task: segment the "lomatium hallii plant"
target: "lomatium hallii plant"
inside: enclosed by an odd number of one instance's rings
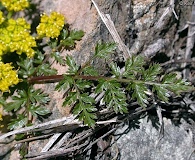
[[[124,72],[120,72],[122,67],[115,62],[110,63],[107,75],[101,75],[93,65],[93,60],[99,58],[108,59],[110,54],[114,53],[118,45],[114,43],[105,43],[99,42],[96,46],[93,56],[82,66],[78,65],[72,56],[68,55],[64,58],[60,52],[62,48],[70,50],[75,48],[76,42],[81,40],[85,33],[80,30],[72,30],[66,25],[64,15],[53,11],[49,14],[42,13],[40,17],[40,22],[36,28],[36,33],[31,33],[32,29],[30,24],[26,21],[25,17],[21,18],[14,18],[16,13],[30,7],[29,0],[1,0],[2,11],[0,11],[0,93],[1,91],[0,103],[4,111],[14,113],[14,117],[8,125],[8,129],[12,130],[31,125],[33,117],[44,117],[45,115],[52,114],[46,106],[50,100],[49,96],[40,89],[35,89],[33,85],[37,83],[54,82],[58,82],[54,90],[67,92],[62,106],[73,106],[72,112],[86,125],[90,127],[95,127],[99,109],[95,100],[90,94],[94,93],[98,95],[104,91],[102,101],[105,107],[118,114],[128,113],[130,102],[135,102],[144,108],[147,108],[151,99],[156,99],[165,103],[169,101],[169,97],[173,95],[180,95],[181,92],[185,92],[192,89],[189,83],[182,79],[178,79],[176,74],[172,73],[165,74],[159,64],[147,64],[143,56],[133,56],[124,62]],[[57,75],[56,69],[52,68],[49,59],[53,59],[59,64],[68,66],[68,70],[66,74],[62,75]],[[44,46],[50,47],[51,53],[46,55],[43,51]],[[0,119],[3,119],[2,113],[0,113]]]

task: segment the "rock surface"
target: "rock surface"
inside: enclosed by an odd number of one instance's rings
[[[159,131],[152,125],[151,121],[149,121],[145,118],[140,120],[140,125],[139,123],[140,128],[134,130],[132,129],[125,134],[123,134],[125,130],[128,130],[129,126],[125,125],[124,127],[117,130],[116,134],[122,134],[119,138],[116,143],[120,152],[120,159],[123,160],[179,160],[195,160],[195,154],[193,154],[195,147],[195,142],[193,141],[194,131],[194,125],[192,129],[188,128],[188,124],[183,123],[179,126],[174,126],[170,120],[164,119],[164,136],[160,135]]]

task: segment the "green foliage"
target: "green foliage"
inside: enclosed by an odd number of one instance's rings
[[[123,113],[127,113],[127,108],[126,97],[125,93],[122,88],[120,83],[119,83],[115,81],[110,81],[100,80],[98,86],[97,84],[96,93],[102,93],[104,90],[105,92],[103,100],[107,105],[109,108],[113,108],[116,113],[120,112],[121,114]]]
[[[162,82],[163,86],[167,86],[165,87],[174,93],[178,95],[181,93],[179,92],[190,90],[189,86],[189,82],[186,82],[186,81],[182,79],[178,79],[176,74],[174,73],[169,73],[171,74],[166,74],[163,78]]]
[[[52,112],[49,111],[51,110],[49,110],[45,107],[38,106],[32,105],[29,107],[29,112],[34,116],[42,116],[47,115]]]
[[[85,94],[80,94],[78,98],[79,98],[77,103],[74,108],[73,111],[74,114],[78,115],[80,121],[81,120],[85,122],[83,123],[92,127],[94,127],[95,123],[95,119],[97,119],[97,118],[94,112],[97,111],[96,107],[94,105],[95,101],[91,96],[90,98],[88,94],[84,93]]]
[[[34,73],[36,69],[33,65],[33,61],[34,60],[30,59],[26,58],[28,59],[22,59],[20,60],[22,61],[18,62],[17,63],[20,68],[20,70],[18,72],[19,76],[20,74],[22,78],[26,78],[30,77]]]
[[[76,81],[76,85],[79,90],[84,90],[91,87],[92,83],[89,81],[79,79],[79,80]]]
[[[157,98],[162,101],[168,102],[169,98],[171,92],[179,95],[180,92],[186,91],[190,88],[189,83],[177,78],[175,74],[165,74],[162,79],[162,69],[159,64],[152,64],[147,67],[144,57],[140,56],[133,56],[125,61],[125,70],[122,74],[120,67],[117,64],[113,62],[109,64],[111,76],[115,77],[109,77],[99,76],[97,71],[90,64],[90,62],[86,63],[88,65],[78,66],[72,57],[68,55],[66,58],[66,63],[69,67],[67,73],[62,81],[57,84],[56,89],[59,90],[65,90],[70,89],[64,101],[63,106],[73,106],[73,114],[76,114],[80,120],[84,121],[84,123],[90,126],[94,126],[97,118],[95,113],[97,110],[94,98],[90,97],[89,94],[94,92],[97,94],[104,92],[103,100],[104,104],[109,108],[107,109],[113,109],[117,113],[123,114],[124,113],[128,113],[128,102],[127,95],[131,96],[131,100],[136,100],[139,105],[146,108],[149,103],[149,98]],[[95,49],[95,53],[92,59],[97,58],[108,58],[109,56],[114,50],[116,48],[116,44],[112,43],[98,43]],[[91,89],[95,87],[95,91]]]
[[[62,36],[61,44],[65,47],[72,48],[74,48],[76,44],[75,41],[82,40],[80,39],[84,36],[84,32],[82,30],[76,31],[77,30],[68,31],[68,29],[63,29],[61,36]]]
[[[43,60],[44,60],[44,56],[41,51],[37,50],[39,51],[36,51],[36,52],[33,62],[34,63],[39,65],[42,64]]]
[[[44,64],[42,64],[37,67],[36,72],[37,76],[46,75],[53,75],[57,74],[57,70],[53,68],[51,68],[50,64],[46,63]]]
[[[147,108],[152,100],[157,101],[169,102],[169,98],[174,95],[180,96],[181,92],[185,92],[195,89],[189,83],[179,78],[173,73],[164,74],[159,64],[152,64],[148,65],[143,56],[133,56],[125,61],[124,72],[120,71],[123,66],[118,66],[116,61],[108,64],[109,69],[106,75],[100,75],[93,65],[95,58],[109,59],[111,55],[117,47],[117,43],[105,43],[99,42],[95,48],[94,55],[84,64],[78,65],[72,56],[68,55],[65,57],[61,53],[66,50],[71,50],[75,48],[77,42],[84,36],[84,32],[80,30],[71,30],[68,24],[64,25],[64,16],[57,13],[52,12],[50,17],[45,15],[41,16],[40,24],[36,28],[36,30],[31,37],[30,32],[34,30],[23,18],[18,21],[13,20],[19,16],[8,9],[11,6],[16,11],[20,4],[14,2],[4,1],[11,4],[4,7],[0,15],[1,28],[5,33],[0,39],[0,53],[2,53],[0,57],[2,65],[8,61],[13,63],[4,66],[4,70],[0,74],[4,76],[7,81],[1,79],[1,91],[0,104],[4,110],[11,113],[14,117],[8,125],[8,129],[12,130],[32,125],[32,120],[37,117],[45,118],[51,113],[47,106],[50,100],[49,96],[40,89],[35,89],[34,84],[39,83],[58,82],[54,90],[64,92],[63,97],[64,97],[63,106],[68,106],[72,107],[72,113],[87,126],[95,128],[96,121],[99,120],[99,112],[100,108],[106,108],[118,114],[127,114],[131,106],[131,102],[136,101],[142,108]],[[51,67],[54,62],[69,68],[64,75],[57,75],[57,70]],[[20,152],[23,157],[27,153],[28,143],[24,142],[20,148]],[[103,105],[99,107],[94,97],[99,95],[100,93],[103,97],[101,101]],[[17,140],[29,137],[31,133],[16,135]],[[6,82],[14,80],[11,79],[18,79],[17,83],[10,83],[7,88],[5,86]],[[2,120],[2,114],[0,111],[0,120]],[[8,72],[5,70],[10,70],[15,72]],[[26,43],[23,42],[25,36]],[[10,19],[12,23],[8,23]],[[15,75],[8,73],[16,73]],[[7,22],[8,26],[5,25]]]
[[[63,106],[72,105],[70,104],[75,104],[78,98],[78,94],[75,92],[69,92],[67,97],[65,99],[63,103]]]
[[[67,55],[66,58],[66,64],[69,66],[67,74],[68,73],[72,75],[76,74],[79,68],[79,67],[74,60],[72,56]]]
[[[0,97],[0,105],[5,106],[6,102],[6,101],[4,97]]]
[[[60,52],[53,52],[52,54],[51,52],[51,56],[55,59],[55,61],[61,65],[65,65],[65,60],[64,59],[60,54]]]
[[[105,58],[105,59],[109,57],[109,54],[113,53],[114,51],[117,47],[116,43],[103,43],[99,42],[96,46],[95,49],[95,57],[101,58]]]
[[[140,105],[143,107],[147,107],[148,102],[147,100],[148,98],[146,94],[147,90],[148,90],[145,84],[143,83],[138,83],[134,82],[136,83],[130,83],[129,87],[128,85],[129,89],[131,89],[133,92],[132,97],[133,99],[137,99],[137,101],[139,104]]]
[[[114,76],[118,78],[119,76],[120,78],[121,72],[120,74],[120,69],[117,65],[116,63],[112,62],[110,64],[111,72]]]
[[[15,111],[16,111],[22,107],[24,107],[26,104],[28,100],[28,98],[27,94],[25,90],[20,90],[19,92],[18,90],[18,95],[16,96],[12,96],[12,102],[7,103],[6,105],[5,103],[4,109],[9,112],[10,111],[14,110]]]
[[[10,129],[11,130],[21,128],[27,124],[28,120],[28,118],[23,115],[19,114],[18,116],[17,114],[17,119],[12,119],[10,124],[9,122],[8,129]]]
[[[17,114],[17,118],[10,121],[12,122],[9,125],[8,129],[13,129],[20,128],[28,124],[28,120],[27,115],[28,112],[32,114],[34,116],[43,116],[49,114],[50,112],[45,106],[50,100],[47,94],[43,93],[40,89],[33,89],[31,86],[30,88],[29,86],[28,91],[22,90],[20,90],[16,93],[19,95],[15,96],[12,96],[12,98],[11,102],[5,103],[7,102],[2,103],[2,104],[7,112],[12,111],[16,112],[17,111],[23,108],[27,109],[26,110],[26,113],[22,114],[24,115]]]
[[[10,122],[9,129],[16,129],[31,124],[31,120],[29,119],[29,115],[36,116],[44,116],[50,113],[46,106],[51,99],[40,89],[33,89],[37,78],[38,82],[46,82],[51,76],[52,82],[55,81],[57,70],[51,67],[53,62],[57,62],[61,65],[67,65],[68,71],[63,75],[63,79],[58,83],[56,85],[55,90],[61,91],[65,91],[63,106],[69,106],[73,107],[72,112],[82,121],[88,126],[95,127],[95,121],[99,118],[97,117],[98,107],[94,98],[90,95],[95,93],[98,94],[104,93],[102,101],[108,109],[113,110],[116,114],[120,113],[121,114],[128,113],[129,108],[128,107],[132,101],[136,101],[141,106],[147,108],[152,98],[158,101],[168,102],[170,96],[174,94],[178,95],[182,92],[189,91],[191,87],[188,82],[177,78],[176,74],[172,73],[167,74],[163,74],[162,69],[159,64],[152,64],[148,66],[143,56],[133,56],[125,61],[125,69],[123,73],[121,70],[122,66],[118,67],[117,63],[112,62],[108,65],[110,69],[106,75],[110,75],[108,76],[100,75],[93,65],[93,60],[96,58],[108,59],[117,47],[117,43],[105,43],[99,42],[95,48],[94,55],[83,65],[78,65],[72,56],[68,55],[64,58],[61,54],[62,51],[74,49],[77,41],[81,40],[84,35],[84,32],[80,30],[72,30],[66,25],[62,26],[64,17],[61,15],[55,13],[52,15],[56,15],[63,20],[60,22],[56,22],[53,18],[54,23],[59,25],[61,28],[55,32],[49,33],[50,29],[46,31],[39,26],[36,33],[41,34],[34,39],[31,36],[33,44],[31,49],[27,47],[23,52],[24,47],[22,47],[22,54],[14,64],[21,80],[19,84],[10,92],[10,96],[0,97],[0,103],[7,112],[14,112],[17,117]],[[46,42],[42,39],[46,34],[48,38]],[[53,26],[46,23],[44,28]],[[49,47],[46,54],[44,54],[46,47]],[[6,98],[10,98],[10,102],[6,102]],[[13,15],[9,14],[8,20]],[[51,57],[54,61],[50,61]],[[21,54],[18,50],[19,55]]]
[[[80,120],[84,121],[84,123],[92,127],[95,125],[95,119],[97,118],[94,112],[98,110],[94,106],[95,102],[94,98],[90,97],[87,93],[83,93],[81,92],[85,92],[86,89],[90,88],[92,83],[90,81],[82,80],[83,79],[74,80],[72,77],[68,76],[64,76],[64,80],[60,81],[56,87],[57,90],[63,90],[61,89],[67,90],[65,89],[69,88],[70,92],[68,92],[67,96],[64,101],[63,104],[63,106],[70,106],[74,105],[73,113],[77,115]]]
[[[145,81],[156,81],[158,77],[158,76],[161,72],[161,68],[159,64],[151,64],[148,69],[143,71],[143,77]]]
[[[73,111],[74,114],[77,115],[80,120],[84,121],[84,125],[85,124],[89,126],[94,127],[95,123],[95,120],[93,119],[97,119],[97,118],[94,112],[97,111],[97,110],[94,104],[95,104],[95,102],[94,98],[90,97],[87,93],[80,94],[79,92],[69,92],[68,95],[63,103],[63,106],[71,105],[75,105]]]
[[[156,91],[157,95],[159,99],[165,102],[168,102],[169,99],[167,98],[170,97],[169,91],[165,88],[167,87],[165,87],[162,85],[163,86],[155,85],[154,83],[153,87],[153,91]]]
[[[67,75],[63,75],[63,80],[62,80],[56,85],[55,89],[61,91],[61,90],[65,90],[69,88],[73,85],[74,81],[74,80],[71,76]]]
[[[31,104],[37,104],[35,103],[42,104],[47,104],[50,100],[50,99],[47,94],[43,93],[44,92],[40,90],[42,89],[35,89],[30,87],[28,90],[28,96],[29,100],[33,103]]]
[[[18,134],[15,136],[15,140],[18,141],[23,139],[27,136],[24,134]]]
[[[98,71],[96,70],[95,69],[93,66],[88,66],[84,68],[83,71],[84,75],[97,76],[98,76]]]
[[[93,113],[98,110],[95,107],[95,106],[88,104],[78,103],[75,107],[73,111],[74,114],[78,114],[79,120],[84,121],[84,124],[89,125],[87,126],[94,127],[95,125],[95,119],[97,119],[96,115]]]
[[[143,57],[138,55],[139,56],[132,56],[132,58],[127,59],[127,61],[125,63],[125,70],[123,74],[122,75],[123,77],[133,79],[131,80],[135,80],[139,77],[136,77],[144,72],[143,70],[144,70],[143,66],[145,65],[145,62]]]
[[[22,78],[26,78],[30,77],[34,74],[36,73],[37,76],[44,75],[55,75],[57,73],[56,69],[51,68],[51,65],[47,63],[42,64],[43,59],[44,61],[44,56],[39,52],[37,52],[36,57],[33,59],[35,60],[31,59],[25,58],[27,59],[21,59],[21,61],[17,63],[20,68],[20,70],[18,72],[20,76],[21,74]],[[37,65],[38,63],[38,67]]]

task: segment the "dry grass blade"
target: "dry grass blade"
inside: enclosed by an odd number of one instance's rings
[[[58,119],[43,123],[27,127],[15,130],[7,133],[0,136],[0,141],[1,141],[10,136],[18,134],[23,133],[34,131],[39,131],[44,130],[50,128],[54,128],[59,126],[66,125],[74,126],[74,125],[78,127],[79,126],[83,126],[81,122],[77,120],[75,120],[76,116],[71,116],[69,117],[65,117]]]
[[[109,14],[105,14],[101,12],[98,6],[94,0],[91,0],[95,7],[99,15],[109,31],[114,40],[118,45],[119,50],[122,51],[124,59],[129,59],[127,58],[131,57],[130,51],[129,51],[128,47],[124,44],[119,35],[112,20],[111,19],[110,15]]]

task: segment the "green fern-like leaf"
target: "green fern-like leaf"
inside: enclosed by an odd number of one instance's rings
[[[50,99],[47,94],[43,93],[44,92],[40,90],[42,89],[37,89],[29,88],[28,92],[28,96],[31,102],[35,104],[36,103],[43,104],[43,105],[48,103],[50,100]]]
[[[168,92],[167,88],[162,85],[153,85],[153,91],[156,91],[157,95],[157,97],[161,100],[165,102],[168,102],[169,99],[167,98],[170,97],[169,90]]]
[[[5,106],[6,105],[6,101],[4,97],[0,97],[0,105]]]
[[[55,90],[59,90],[59,91],[68,89],[69,88],[73,85],[74,81],[72,77],[68,75],[64,75],[63,78],[63,80],[62,80],[56,85]]]
[[[17,96],[13,96],[12,99],[14,101],[7,103],[4,107],[7,112],[8,110],[8,112],[13,110],[16,111],[22,107],[24,107],[26,104],[28,100],[28,97],[26,91],[22,90],[20,90],[19,92],[18,90],[18,94]]]
[[[58,63],[61,65],[65,65],[66,63],[65,59],[60,55],[60,52],[53,52],[51,55],[56,61]]]
[[[62,44],[66,47],[70,48],[74,48],[76,43],[76,41],[82,40],[80,39],[84,36],[84,32],[81,30],[78,31],[74,30],[70,31],[70,32],[69,34],[68,30],[63,30],[62,38],[61,43]]]
[[[78,98],[78,94],[75,92],[69,92],[67,97],[65,99],[63,103],[63,106],[72,105],[70,104],[75,104],[77,102]]]
[[[109,54],[113,53],[117,46],[116,43],[102,43],[100,42],[96,45],[95,50],[95,56],[101,58],[105,58],[105,59],[109,57]]]
[[[17,129],[21,128],[27,124],[28,120],[29,119],[25,116],[20,114],[18,116],[17,114],[17,119],[13,119],[12,118],[11,123],[8,124],[8,129],[13,130],[13,129]]]
[[[17,63],[20,68],[19,72],[18,70],[19,75],[23,78],[27,78],[31,76],[35,71],[36,69],[33,65],[33,60],[28,58],[26,59],[20,61],[22,62],[17,62]]]
[[[171,74],[167,74],[163,77],[162,84],[162,85],[168,89],[169,90],[178,95],[180,95],[181,91],[182,92],[190,91],[192,88],[190,85],[189,87],[190,83],[185,81],[186,80],[180,79],[178,79],[176,74],[174,73],[169,73]]]
[[[61,35],[60,33],[62,40],[64,40],[68,37],[69,33],[68,29],[63,29]]]
[[[77,115],[78,113],[79,120],[84,121],[84,125],[85,124],[91,127],[94,127],[95,123],[95,119],[97,119],[97,118],[94,112],[98,110],[95,108],[96,107],[90,104],[86,104],[81,102],[82,103],[78,103],[74,108],[73,113]]]
[[[96,89],[96,93],[100,93],[104,91],[105,91],[105,94],[103,100],[108,106],[109,108],[113,108],[116,113],[120,112],[122,115],[122,113],[126,113],[128,112],[127,108],[126,97],[125,93],[121,88],[121,87],[120,83],[114,81],[110,81],[100,80],[98,85]]]
[[[80,95],[80,99],[83,103],[87,104],[91,104],[91,105],[95,104],[95,102],[94,98],[90,97],[87,93],[84,93]]]
[[[127,59],[127,61],[125,63],[125,70],[123,74],[123,78],[124,77],[132,79],[137,79],[137,75],[140,74],[142,74],[144,70],[143,66],[145,65],[144,57],[143,57],[139,55],[137,56],[132,56],[131,58]]]
[[[118,91],[114,90],[107,90],[104,97],[104,100],[107,104],[109,108],[113,108],[115,112],[115,113],[119,113],[123,114],[124,113],[128,113],[126,100],[126,96],[124,92],[119,89]]]
[[[67,74],[68,72],[71,76],[72,75],[76,74],[79,68],[79,67],[76,63],[72,56],[68,55],[66,57],[66,64],[69,66]]]
[[[102,93],[102,92],[107,90],[107,86],[110,84],[105,80],[101,79],[98,81],[99,83],[96,87],[95,93],[100,94],[98,93]]]
[[[151,81],[149,82],[156,81],[158,77],[158,76],[161,72],[161,66],[158,64],[154,64],[150,65],[148,69],[143,71],[143,76],[145,81]]]
[[[34,58],[33,63],[38,64],[42,64],[42,63],[44,59],[44,53],[43,55],[40,51],[36,51]]]
[[[72,30],[70,33],[70,35],[71,39],[79,41],[79,39],[80,41],[83,36],[84,36],[84,32],[81,30]]]
[[[79,79],[79,80],[76,81],[76,86],[77,86],[79,90],[83,90],[91,87],[92,83],[89,81]]]
[[[143,83],[134,83],[136,82],[132,83],[128,86],[128,89],[131,89],[133,91],[132,98],[135,99],[136,99],[140,106],[145,107],[147,107],[148,102],[147,98],[148,99],[146,92],[148,91],[148,90],[145,84]]]
[[[82,94],[75,92],[70,92],[64,102],[64,106],[72,104],[77,104],[74,106],[73,113],[73,114],[78,115],[79,120],[84,121],[84,125],[85,124],[89,126],[94,127],[95,123],[95,119],[97,119],[95,113],[97,110],[95,106],[94,107],[95,102],[94,98],[90,97],[87,93]]]
[[[50,110],[45,107],[38,106],[32,105],[29,107],[29,113],[30,111],[32,115],[37,116],[44,116],[50,113],[51,113]]]
[[[85,74],[83,75],[97,76],[98,76],[98,71],[96,70],[95,69],[93,66],[88,66],[84,68],[82,72]]]
[[[53,75],[57,74],[57,70],[53,68],[51,68],[50,64],[46,63],[44,64],[42,64],[38,66],[36,71],[38,76],[45,75]]]
[[[114,76],[115,74],[115,77],[118,77],[116,78],[120,77],[121,73],[120,74],[120,69],[117,65],[116,63],[112,62],[110,64],[111,72]]]

